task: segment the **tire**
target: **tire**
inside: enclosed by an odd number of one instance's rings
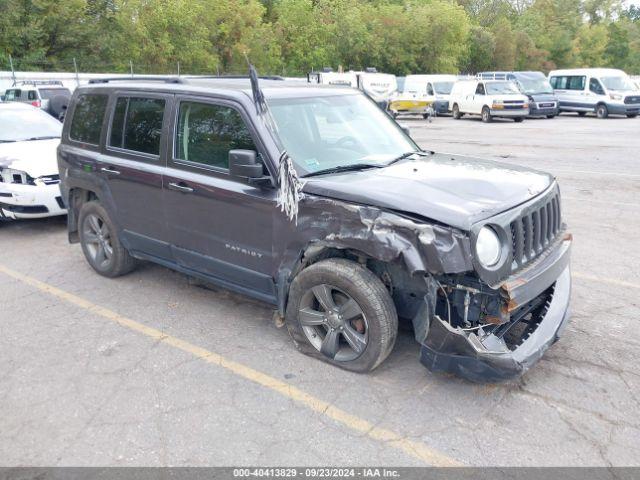
[[[627,114],[626,116],[629,118],[636,118],[638,114]]]
[[[608,110],[605,104],[599,104],[596,108],[596,114],[597,118],[604,119],[608,117]]]
[[[121,276],[133,270],[136,265],[136,261],[122,245],[117,235],[115,226],[103,206],[97,201],[90,201],[81,206],[78,223],[80,243],[87,262],[100,275],[111,278]]]
[[[514,120],[516,123],[521,123],[525,120],[524,119],[523,117],[518,117],[514,118]]]
[[[285,319],[286,326],[298,350],[305,354],[350,371],[362,373],[371,371],[386,359],[395,344],[398,328],[397,312],[388,291],[380,280],[369,270],[350,260],[331,258],[311,265],[297,275],[291,285]],[[305,320],[301,320],[301,312],[308,312]],[[354,347],[354,343],[360,348],[358,352]],[[324,303],[331,308],[323,308]]]
[[[586,116],[586,113],[588,112],[586,112],[580,111],[582,112],[577,112],[580,117],[582,117]]]
[[[555,118],[556,115],[547,115],[546,117],[547,119],[551,119]]]
[[[491,115],[490,112],[489,108],[485,106],[482,109],[481,117],[483,122],[485,123],[489,123],[493,120]]]
[[[462,115],[457,104],[454,104],[452,108],[452,117],[457,120],[461,118],[462,116]]]

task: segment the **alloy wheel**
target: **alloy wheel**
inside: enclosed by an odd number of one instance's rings
[[[113,257],[114,250],[111,241],[111,233],[107,225],[102,218],[92,213],[86,217],[83,226],[83,238],[88,253],[95,265],[102,269],[107,268]]]
[[[350,295],[332,285],[321,284],[313,287],[303,295],[298,312],[298,319],[307,338],[314,348],[330,359],[342,362],[352,361],[359,357],[365,351],[368,340],[368,327],[367,320],[360,306]]]

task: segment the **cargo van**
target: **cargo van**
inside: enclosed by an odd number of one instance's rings
[[[558,108],[558,100],[547,78],[542,72],[532,71],[522,71],[518,72],[483,72],[478,74],[478,78],[488,80],[506,80],[515,82],[521,92],[529,98],[529,115],[533,117],[542,117],[553,118],[559,113]]]
[[[449,96],[454,84],[458,79],[456,75],[444,75],[408,75],[405,80],[403,93],[408,94],[413,94],[430,102],[434,111],[438,114],[444,114],[449,112]]]
[[[522,122],[529,113],[529,99],[521,93],[514,82],[502,80],[462,80],[455,83],[450,94],[451,111],[454,119],[459,119],[466,114],[480,115],[483,122],[488,123],[495,117],[511,118],[516,122]]]
[[[624,71],[616,69],[608,69],[604,68],[590,69],[583,69],[557,70],[549,72],[549,80],[559,101],[560,112],[577,112],[581,117],[590,112],[595,112],[598,118],[606,118],[609,114],[622,115],[632,118],[636,117],[640,112],[640,91],[637,86]]]

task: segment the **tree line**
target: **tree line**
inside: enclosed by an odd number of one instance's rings
[[[375,66],[378,70],[397,74],[420,73],[473,73],[484,70],[549,70],[555,68],[596,66],[622,68],[631,73],[640,74],[640,8],[633,6],[626,7],[620,0],[0,0],[0,70],[9,69],[9,56],[13,57],[15,70],[44,70],[73,71],[74,62],[84,72],[127,72],[133,66],[136,73],[184,73],[246,73],[246,55],[261,73],[299,75],[327,66],[354,69]]]

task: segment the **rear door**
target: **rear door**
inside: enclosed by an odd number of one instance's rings
[[[162,206],[162,175],[166,162],[166,136],[162,134],[168,130],[169,112],[173,103],[173,95],[159,93],[131,92],[122,91],[114,93],[109,104],[109,117],[104,150],[98,163],[99,174],[107,188],[114,214],[121,229],[121,238],[124,245],[131,251],[167,260],[171,258],[164,212]]]
[[[227,286],[270,302],[276,301],[272,275],[274,259],[273,246],[273,221],[276,210],[276,189],[250,185],[245,181],[230,176],[228,169],[228,152],[233,149],[255,150],[262,155],[265,150],[241,106],[230,101],[184,96],[177,98],[173,118],[172,148],[164,181],[164,205],[170,232],[170,240],[174,257],[182,267],[207,276]]]

